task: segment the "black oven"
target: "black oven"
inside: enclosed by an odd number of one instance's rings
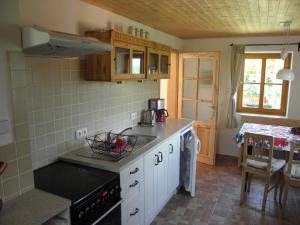
[[[97,223],[94,225],[121,225],[121,206],[119,205],[116,207],[101,220]]]
[[[35,187],[45,191],[70,199],[72,202],[70,209],[71,219],[71,225],[104,225],[108,224],[113,225],[121,225],[121,192],[119,175],[116,173],[88,167],[61,161],[56,162],[35,171],[34,172]]]

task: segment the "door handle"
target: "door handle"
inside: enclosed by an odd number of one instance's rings
[[[139,211],[139,209],[137,207],[133,213],[130,213],[130,216],[132,216],[136,215]]]
[[[169,152],[171,155],[174,151],[174,147],[173,144],[169,144],[169,148],[170,146],[171,148]]]
[[[137,173],[139,170],[139,168],[135,168],[132,172],[131,170],[130,173],[131,175]]]
[[[134,183],[129,185],[130,188],[132,188],[139,184],[139,180],[138,182],[136,179]]]
[[[155,166],[159,164],[159,159],[157,154],[155,154]]]
[[[160,157],[160,159],[158,156],[158,163],[162,162],[163,160],[163,156],[162,152],[159,151]]]

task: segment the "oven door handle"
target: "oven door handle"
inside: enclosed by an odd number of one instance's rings
[[[107,211],[99,218],[90,225],[96,225],[100,221],[105,218],[108,214],[121,204],[123,201],[122,199],[119,201]]]

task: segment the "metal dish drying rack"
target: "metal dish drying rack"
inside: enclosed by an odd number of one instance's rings
[[[117,161],[126,156],[133,150],[135,145],[137,141],[137,136],[133,135],[129,135],[119,134],[108,132],[102,132],[104,133],[97,134],[86,138],[87,141],[90,147],[94,154],[98,155],[102,155],[111,160],[112,161]],[[122,144],[119,143],[121,142]]]

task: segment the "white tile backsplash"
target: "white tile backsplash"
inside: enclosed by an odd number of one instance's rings
[[[152,81],[146,81],[142,83],[131,81],[120,85],[115,83],[101,82],[90,82],[83,80],[85,70],[84,62],[77,59],[65,59],[26,57],[20,52],[11,52],[9,56],[9,61],[11,80],[15,143],[0,147],[0,159],[9,162],[8,169],[0,179],[0,195],[5,201],[13,198],[34,187],[32,170],[55,161],[58,156],[86,144],[84,140],[75,141],[74,137],[75,129],[87,127],[89,135],[99,132],[110,130],[118,131],[126,127],[135,125],[137,121],[130,121],[130,112],[138,112],[147,107],[147,98],[159,96],[159,84]]]
[[[84,60],[72,59],[26,57],[20,52],[9,53],[11,73],[15,124],[15,132],[17,143],[26,143],[26,147],[24,151],[19,149],[20,154],[30,148],[32,159],[26,158],[26,163],[31,160],[34,168],[38,168],[55,160],[59,155],[71,150],[78,148],[86,144],[84,140],[74,140],[74,134],[76,129],[86,127],[88,128],[88,135],[109,130],[118,131],[129,126],[135,125],[137,121],[132,122],[130,119],[130,113],[136,111],[140,113],[142,109],[147,108],[147,102],[148,98],[159,96],[159,86],[158,82],[148,81],[141,83],[130,81],[120,84],[105,82],[93,82],[84,80],[85,67]]]

